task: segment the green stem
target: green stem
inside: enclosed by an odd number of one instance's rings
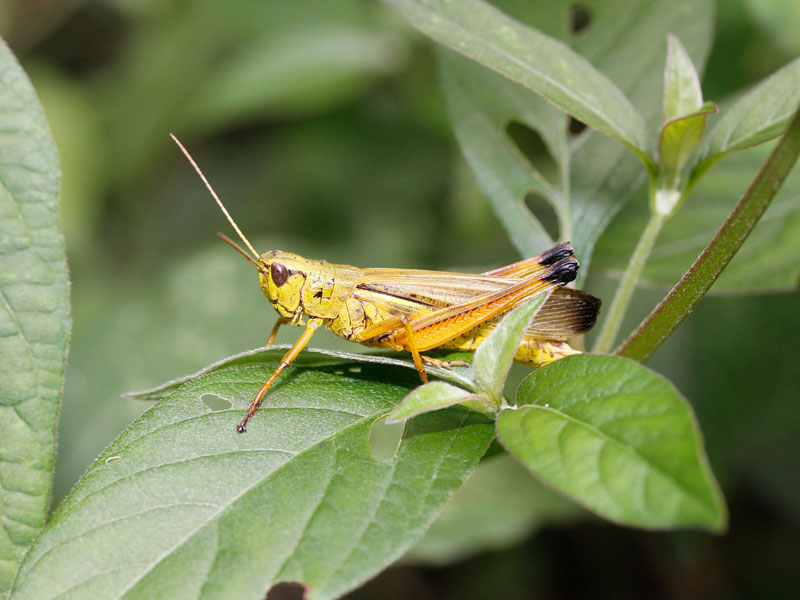
[[[618,287],[593,349],[594,353],[605,354],[610,351],[616,338],[623,319],[645,264],[651,252],[666,217],[654,211],[638,242]]]
[[[643,362],[649,358],[671,334],[705,294],[739,249],[764,212],[793,167],[800,153],[800,109],[795,114],[787,129],[756,178],[715,236],[680,281],[620,347],[615,354]]]

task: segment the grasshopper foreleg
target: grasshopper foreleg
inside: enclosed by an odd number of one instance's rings
[[[273,328],[267,341],[265,345],[267,347],[272,346],[276,338],[278,331],[282,325],[289,324],[290,320],[283,317],[279,317]]]
[[[246,425],[258,409],[267,391],[285,368],[291,365],[307,344],[316,330],[323,322],[321,319],[310,319],[304,332],[301,336],[283,357],[279,365],[266,382],[261,387],[256,394],[247,411],[245,416],[237,428],[238,433],[242,433],[246,431]],[[280,320],[276,327],[280,326]]]

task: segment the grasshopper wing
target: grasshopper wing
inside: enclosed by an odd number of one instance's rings
[[[526,336],[551,340],[561,341],[570,336],[584,333],[594,326],[602,303],[600,299],[585,292],[568,288],[562,288],[555,290],[536,316],[533,322],[526,331]]]
[[[386,334],[392,334],[397,345],[409,348],[413,345],[419,352],[437,347],[475,328],[518,305],[537,294],[549,292],[566,284],[574,279],[579,264],[573,257],[569,256],[558,261],[546,269],[543,275],[538,273],[534,276],[502,283],[500,289],[476,295],[465,301],[425,312],[417,317],[400,316],[386,320],[363,331],[357,340],[361,342]]]

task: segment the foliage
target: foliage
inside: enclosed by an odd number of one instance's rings
[[[0,516],[3,525],[0,531],[0,596],[5,596],[10,589],[19,563],[44,524],[50,498],[55,451],[55,435],[70,324],[68,304],[67,273],[63,242],[58,226],[56,207],[59,180],[57,155],[42,112],[29,81],[5,44],[0,40],[0,213],[3,219],[0,239],[0,347],[3,365],[0,371]]]
[[[571,3],[385,0],[407,22],[444,46],[432,52],[387,10],[354,2],[236,3],[235,9],[204,0],[184,9],[113,4],[135,26],[119,51],[125,56],[78,88],[34,54],[28,65],[65,158],[63,212],[75,283],[75,349],[68,373],[56,485],[66,489],[116,430],[125,428],[94,462],[44,526],[50,489],[60,385],[69,328],[66,271],[55,209],[58,168],[53,144],[26,77],[3,46],[0,87],[0,200],[4,200],[2,283],[6,316],[2,406],[0,597],[255,597],[282,581],[300,581],[311,598],[337,597],[359,586],[400,557],[439,564],[520,541],[536,526],[583,521],[589,513],[635,528],[726,530],[728,511],[708,460],[691,399],[709,436],[709,452],[725,483],[733,463],[718,450],[749,417],[743,409],[718,417],[722,393],[697,386],[678,360],[664,368],[669,378],[624,357],[585,354],[562,359],[527,376],[512,396],[509,369],[522,332],[546,299],[542,295],[509,314],[464,367],[428,370],[439,379],[422,387],[408,357],[307,349],[273,389],[245,435],[235,434],[237,418],[288,346],[232,353],[262,343],[268,324],[252,324],[265,309],[247,265],[224,250],[194,250],[221,221],[209,202],[198,207],[199,186],[168,144],[167,130],[198,147],[200,162],[247,233],[272,232],[260,248],[280,246],[337,262],[407,265],[483,263],[505,251],[478,187],[518,253],[531,256],[556,240],[571,239],[581,262],[580,283],[591,290],[602,269],[623,273],[594,348],[610,352],[625,317],[644,309],[634,294],[640,282],[672,286],[714,235],[767,156],[760,144],[782,134],[800,103],[800,60],[790,62],[733,102],[710,103],[700,84],[714,29],[711,2],[653,0],[586,3],[590,24],[583,29]],[[794,174],[711,292],[717,294],[793,290],[797,284],[797,178]],[[213,361],[209,368],[119,401],[109,396]],[[448,121],[474,179],[447,162]],[[790,497],[791,484],[759,474],[774,497]],[[69,179],[77,149],[86,153],[83,179]],[[270,200],[247,207],[240,198],[265,188]],[[452,185],[449,206],[430,204]],[[220,143],[204,148],[198,140],[214,134]],[[443,108],[430,82],[439,77]],[[778,398],[767,414],[784,414]],[[157,402],[126,427],[146,403]],[[755,325],[749,339],[763,341]]]

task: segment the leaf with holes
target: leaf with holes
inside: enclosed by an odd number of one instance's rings
[[[6,45],[0,39],[0,212],[2,224],[0,241],[0,441],[0,597],[4,597],[11,585],[19,562],[43,525],[49,501],[54,460],[56,427],[70,324],[65,254],[59,226],[57,208],[59,173],[57,154],[40,106],[28,79]]]
[[[566,112],[644,155],[648,152],[644,121],[625,96],[614,84],[582,57],[560,41],[514,19],[482,0],[462,0],[458,2],[443,0],[383,0],[400,13],[415,27],[439,42],[502,74],[536,92]]]
[[[472,61],[449,52],[441,52],[442,85],[449,113],[461,150],[521,255],[534,256],[554,238],[572,241],[583,265],[579,278],[584,280],[595,242],[617,212],[646,177],[640,161],[619,143],[591,129],[570,134],[565,115],[528,89]],[[709,48],[713,9],[707,0],[683,3],[678,11],[670,0],[655,0],[630,11],[629,3],[621,1],[592,4],[588,28],[565,38],[568,43],[625,93],[651,126],[654,135],[661,123],[663,76],[667,34],[671,32],[679,36],[697,68],[701,71]],[[559,19],[545,18],[542,4],[527,4],[514,15],[551,36],[564,36],[571,3],[547,3],[546,9],[559,15]],[[548,201],[558,220],[558,232],[551,236],[543,224],[523,203],[529,193]],[[518,147],[507,130],[510,124],[520,124],[540,137],[541,143],[530,148]]]
[[[274,387],[244,435],[234,429],[254,393],[275,366],[276,362],[224,367],[187,382],[144,414],[101,455],[67,498],[22,564],[11,598],[45,599],[72,593],[83,597],[260,598],[279,581],[298,581],[308,588],[308,598],[335,598],[367,580],[405,552],[418,539],[484,453],[494,434],[491,422],[471,411],[458,407],[423,415],[410,421],[398,451],[386,461],[375,459],[370,452],[370,429],[404,397],[417,378],[413,372],[384,365],[362,364],[360,372],[336,373],[338,366],[290,370]],[[231,407],[212,411],[204,400],[208,395],[230,401]]]
[[[687,402],[667,380],[633,361],[617,357],[576,354],[547,365],[528,377],[519,388],[517,408],[502,411],[497,422],[498,438],[507,450],[544,481],[604,517],[623,524],[647,528],[698,527],[719,531],[725,528],[727,518],[725,504],[707,461],[697,423]]]

